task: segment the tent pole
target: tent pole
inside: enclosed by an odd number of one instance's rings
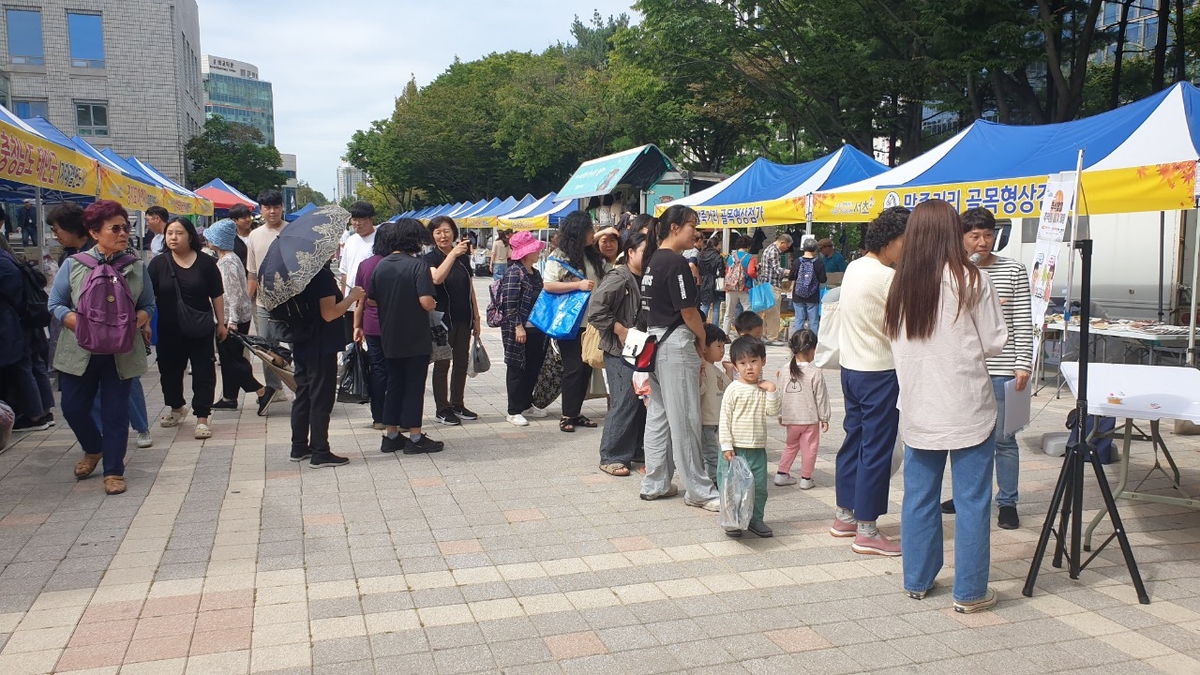
[[[1068,251],[1068,262],[1067,277],[1064,295],[1064,325],[1069,327],[1071,315],[1071,302],[1075,255],[1075,243],[1078,237],[1080,203],[1082,196],[1082,174],[1084,158],[1084,149],[1079,149],[1077,159],[1077,165],[1075,173],[1075,195],[1069,215],[1069,221],[1071,228],[1071,236],[1070,247]]]
[[[813,232],[813,214],[812,201],[813,197],[811,193],[806,196],[806,234],[811,236]]]
[[[1197,323],[1196,313],[1197,307],[1197,295],[1196,290],[1197,284],[1200,279],[1200,228],[1196,228],[1200,222],[1194,222],[1193,227],[1197,230],[1194,234],[1193,270],[1190,297],[1189,334],[1187,354],[1187,365],[1194,367],[1196,363],[1196,343],[1195,334]],[[1192,210],[1193,215],[1197,212]]]
[[[45,212],[41,187],[35,187],[35,201],[37,242],[40,248],[39,260],[37,261],[38,269],[41,269],[42,262],[48,256],[49,250],[46,234],[45,221]]]
[[[1159,276],[1158,299],[1158,320],[1161,324],[1164,319],[1164,287],[1165,265],[1165,211],[1160,211],[1160,234],[1159,257]]]

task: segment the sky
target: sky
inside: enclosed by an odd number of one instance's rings
[[[605,17],[625,12],[637,21],[629,0],[322,0],[199,0],[202,53],[249,62],[258,67],[260,79],[273,83],[276,146],[281,153],[297,154],[298,178],[333,199],[336,185],[336,169],[353,133],[391,115],[395,100],[412,75],[422,87],[446,70],[456,56],[466,62],[493,53],[513,50],[538,52],[555,43],[570,40],[570,26],[575,16],[588,21],[596,9]]]

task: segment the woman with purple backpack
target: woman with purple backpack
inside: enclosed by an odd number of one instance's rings
[[[81,480],[90,476],[103,459],[104,491],[111,496],[125,492],[124,461],[129,432],[128,401],[133,380],[147,371],[146,349],[139,338],[139,330],[147,324],[155,308],[154,297],[146,267],[137,257],[126,254],[130,229],[127,211],[115,201],[99,200],[84,210],[84,224],[97,243],[91,250],[66,258],[55,278],[48,302],[50,311],[63,325],[53,363],[60,376],[62,412],[85,453],[74,469],[75,477]],[[101,398],[102,426],[98,427],[90,412],[98,393]]]

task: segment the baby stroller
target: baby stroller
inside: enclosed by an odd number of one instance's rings
[[[263,362],[264,366],[277,374],[282,382],[294,393],[297,389],[292,362],[292,352],[284,347],[274,347],[262,337],[231,332],[230,336],[236,336],[249,351]]]

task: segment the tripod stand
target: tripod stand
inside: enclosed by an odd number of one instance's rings
[[[1149,604],[1149,599],[1132,552],[1131,546],[1116,506],[1112,491],[1094,447],[1087,438],[1086,425],[1088,414],[1088,358],[1087,351],[1090,314],[1090,301],[1092,240],[1082,239],[1074,242],[1081,255],[1081,285],[1079,374],[1077,404],[1077,442],[1068,446],[1022,593],[1027,597],[1031,596],[1051,536],[1055,536],[1055,548],[1052,565],[1061,569],[1063,557],[1067,557],[1069,577],[1074,580],[1115,537],[1118,541],[1140,603]],[[1114,532],[1096,548],[1086,560],[1082,560],[1083,485],[1086,464],[1092,465]],[[1056,515],[1060,521],[1055,529]]]

